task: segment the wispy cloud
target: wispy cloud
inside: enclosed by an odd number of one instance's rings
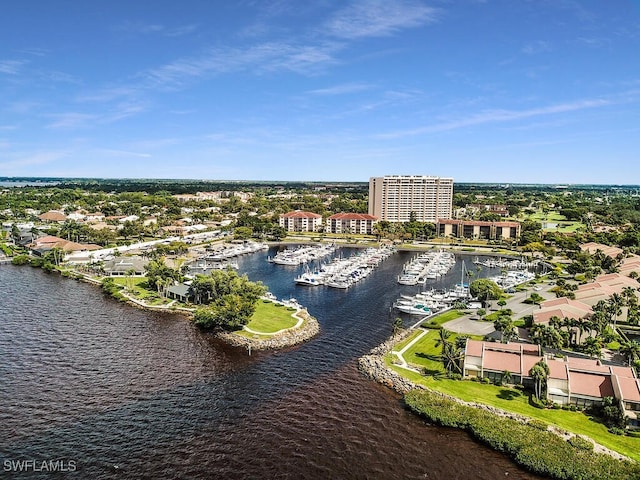
[[[539,40],[534,42],[529,43],[522,48],[522,52],[528,55],[538,54],[550,51],[551,47],[550,43],[546,41]]]
[[[143,112],[147,109],[144,104],[124,102],[115,106],[109,110],[96,113],[72,112],[57,113],[43,115],[54,120],[45,127],[52,129],[66,129],[87,128],[97,124],[106,124],[116,122],[123,119],[128,118]]]
[[[113,149],[99,149],[95,151],[100,154],[109,155],[107,156],[124,157],[149,158],[153,156],[148,153],[133,152],[129,151]]]
[[[340,38],[349,39],[354,39],[366,37],[381,37],[391,35],[402,29],[418,27],[438,19],[438,10],[415,1],[370,0],[353,2],[348,6],[338,12],[326,23],[325,28],[327,34]]]
[[[116,27],[117,31],[129,33],[133,34],[146,35],[156,34],[168,37],[177,37],[190,34],[197,30],[198,26],[199,25],[193,24],[171,27],[160,24],[137,22],[124,22]]]
[[[329,96],[356,93],[372,89],[373,85],[366,83],[347,83],[320,89],[312,90],[307,93],[315,95],[325,95]]]
[[[69,128],[86,127],[91,122],[93,122],[98,119],[97,115],[74,112],[67,112],[65,113],[49,114],[45,116],[52,118],[53,122],[47,125],[47,128],[54,129],[62,129]]]
[[[0,162],[0,168],[6,171],[16,170],[17,171],[25,171],[24,168],[39,165],[47,164],[67,156],[69,152],[63,151],[51,151],[49,152],[39,152],[26,155],[25,156],[18,154],[15,159],[8,161]]]
[[[0,74],[17,75],[20,71],[23,66],[29,62],[22,60],[0,60]]]
[[[223,48],[213,49],[201,56],[180,59],[142,74],[152,85],[179,87],[190,81],[203,77],[241,71],[250,71],[258,74],[285,71],[292,71],[299,74],[308,75],[316,73],[328,65],[336,63],[333,53],[340,48],[338,44],[330,43],[315,45],[297,45],[288,43],[270,42],[243,48]]]
[[[590,99],[569,103],[565,103],[524,110],[490,110],[481,112],[461,119],[434,124],[412,129],[387,133],[379,135],[379,138],[391,139],[424,134],[448,131],[473,126],[493,123],[515,121],[523,119],[541,116],[558,114],[602,107],[613,104],[612,101],[604,99]]]

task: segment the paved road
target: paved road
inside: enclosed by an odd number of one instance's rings
[[[554,293],[548,291],[554,285],[549,285],[549,281],[537,285],[538,290],[533,287],[529,287],[526,291],[517,292],[510,297],[504,307],[513,311],[512,319],[516,320],[531,314],[540,308],[540,306],[523,303],[523,301],[533,293],[537,293],[546,300],[556,298]],[[476,318],[475,311],[473,314],[464,316],[443,324],[443,328],[458,333],[476,335],[486,335],[495,331],[492,322],[473,320]],[[487,309],[488,313],[500,308],[493,300]]]

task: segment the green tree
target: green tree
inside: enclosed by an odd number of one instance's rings
[[[265,293],[266,289],[262,283],[249,281],[246,275],[240,276],[230,268],[226,270],[213,270],[209,276],[201,275],[196,276],[190,287],[190,297],[195,299],[195,303],[204,305],[196,310],[194,315],[195,323],[203,329],[215,329],[236,330],[247,324],[254,311],[259,297]]]
[[[401,317],[397,317],[393,320],[392,325],[392,335],[395,337],[401,330],[403,326],[403,322]]]
[[[529,371],[529,376],[534,380],[535,395],[538,400],[540,400],[550,372],[549,367],[544,360],[539,360]]]
[[[486,308],[488,301],[499,299],[502,294],[502,291],[496,283],[487,279],[477,279],[472,282],[469,287],[470,289],[470,294],[481,302],[483,307]]]
[[[630,367],[636,360],[640,359],[640,343],[634,340],[629,340],[622,343],[620,347],[620,353],[624,356],[627,362]]]
[[[508,342],[517,336],[516,329],[514,324],[510,316],[506,315],[500,315],[494,322],[494,327],[497,331],[501,333],[501,343]]]

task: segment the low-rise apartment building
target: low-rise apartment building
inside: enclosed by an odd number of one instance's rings
[[[329,233],[341,233],[364,234],[372,235],[374,233],[373,226],[378,221],[377,217],[368,214],[350,213],[338,213],[327,218],[325,227],[325,231]]]
[[[322,216],[316,213],[297,210],[296,211],[288,212],[279,216],[279,225],[289,232],[315,232],[320,230],[322,226]]]
[[[521,227],[520,222],[504,222],[474,221],[451,219],[439,219],[436,224],[436,231],[438,235],[442,237],[479,239],[494,240],[516,240],[520,237]]]

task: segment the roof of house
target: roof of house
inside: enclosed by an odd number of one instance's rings
[[[368,214],[352,213],[338,213],[329,217],[328,220],[356,220],[375,221],[379,219],[374,216]]]
[[[126,272],[130,270],[133,270],[137,272],[145,270],[143,269],[149,262],[148,260],[137,256],[125,256],[121,257],[117,257],[113,259],[105,261],[104,266],[104,270],[107,272]]]
[[[640,380],[632,378],[617,377],[617,381],[620,388],[623,400],[628,401],[640,403]]]
[[[588,242],[579,246],[583,251],[587,251],[588,253],[593,254],[598,250],[607,256],[614,258],[624,252],[621,248],[609,246],[604,244],[600,244],[595,242]]]
[[[322,215],[316,213],[298,210],[294,211],[293,211],[285,213],[280,215],[280,217],[285,218],[308,218],[315,219],[322,218]]]
[[[65,221],[67,217],[64,213],[60,212],[61,211],[50,210],[50,211],[43,213],[37,217],[40,218],[38,219],[45,221],[54,221],[58,222]]]
[[[64,251],[96,250],[101,248],[100,246],[92,244],[84,244],[73,242],[54,236],[44,236],[34,240],[29,246],[32,250],[41,251],[41,252],[51,250],[58,247]]]
[[[585,373],[570,371],[570,389],[572,395],[579,395],[592,397],[596,398],[613,397],[614,393],[613,387],[610,376],[601,375],[592,373]]]
[[[174,285],[170,286],[167,290],[168,293],[171,293],[177,296],[184,297],[186,297],[189,291],[189,285],[183,284],[177,284],[179,285]]]
[[[438,219],[436,223],[443,224],[461,225],[472,226],[485,226],[508,227],[520,227],[521,224],[518,222],[502,221],[479,221],[471,220],[449,219]]]

